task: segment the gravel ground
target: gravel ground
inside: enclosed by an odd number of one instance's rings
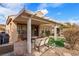
[[[52,48],[46,49],[48,50],[44,52],[44,51],[41,52],[35,51],[32,53],[36,56],[41,56],[39,55],[44,56],[79,56],[79,51],[75,50],[71,50],[64,48],[58,47],[54,47]]]

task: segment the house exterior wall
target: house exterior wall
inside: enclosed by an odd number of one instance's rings
[[[17,27],[17,23],[12,21],[7,25],[6,26],[6,32],[9,34],[10,38],[9,43],[13,43],[17,41],[18,39],[18,34]],[[55,25],[53,24],[51,25],[47,24],[49,25],[41,24],[39,26],[39,37],[44,36],[46,36],[45,31],[50,31],[50,35],[54,34],[54,29]],[[42,36],[42,31],[44,31],[44,34]],[[22,22],[22,24],[23,24],[23,23]]]
[[[17,23],[12,21],[7,25],[6,26],[6,32],[9,34],[10,38],[9,43],[13,43],[17,41],[18,39],[18,34],[17,27]],[[39,36],[43,36],[40,34],[42,34],[42,30],[43,31],[49,30],[50,32],[50,34],[52,34],[51,30],[52,32],[52,26],[48,26],[44,25],[43,27],[42,23],[40,26],[39,24]],[[45,37],[45,34],[44,35]]]
[[[7,26],[6,24],[6,31],[9,35],[10,36],[9,43],[13,43],[17,41],[18,36],[17,27],[16,22],[15,24],[12,20]]]
[[[10,43],[12,43],[16,41],[17,41],[18,37],[17,24],[16,22],[20,23],[25,24],[26,24],[29,17],[31,17],[26,13],[25,12],[21,13],[15,20],[15,17],[9,17],[8,20],[12,20],[7,24],[9,25],[6,25],[6,32],[9,33],[10,37]],[[30,23],[32,24],[39,25],[39,35],[40,37],[43,30],[45,33],[46,30],[50,31],[50,35],[51,34],[53,33],[52,29],[53,30],[52,26],[54,27],[54,22],[49,21],[39,17],[36,16],[32,18],[32,21],[34,21]],[[44,24],[48,24],[46,25],[42,25]],[[51,25],[49,26],[48,26],[50,23]],[[41,14],[40,12],[39,14]],[[13,22],[14,20],[15,22]],[[34,22],[35,23],[33,23],[33,22]],[[44,35],[45,35],[45,34],[44,33]]]
[[[53,24],[50,26],[48,26],[44,25],[43,27],[42,23],[39,28],[39,36],[41,36],[43,30],[44,32],[43,36],[44,35],[45,37],[45,31],[50,31],[50,35],[54,34],[53,33],[52,30],[54,30],[52,26],[53,26]]]

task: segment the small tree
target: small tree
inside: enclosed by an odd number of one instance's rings
[[[74,28],[70,28],[68,29],[63,32],[64,37],[66,38],[66,42],[70,44],[71,48],[72,49],[73,49],[76,43],[79,38],[79,29]]]

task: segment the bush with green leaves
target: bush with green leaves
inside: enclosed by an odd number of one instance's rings
[[[55,40],[53,40],[55,39],[50,37],[48,43],[48,45],[52,46],[53,45]]]
[[[64,47],[64,42],[65,42],[63,38],[57,38],[56,40],[53,38],[49,38],[48,45],[53,46],[60,47]]]

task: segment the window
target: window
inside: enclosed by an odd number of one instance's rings
[[[17,26],[18,34],[22,34],[27,33],[27,25],[22,24],[18,24]]]
[[[25,24],[17,24],[17,29],[18,33],[23,41],[24,40],[27,38],[27,25]]]
[[[37,25],[32,25],[32,36],[38,36],[39,34],[39,26]]]

